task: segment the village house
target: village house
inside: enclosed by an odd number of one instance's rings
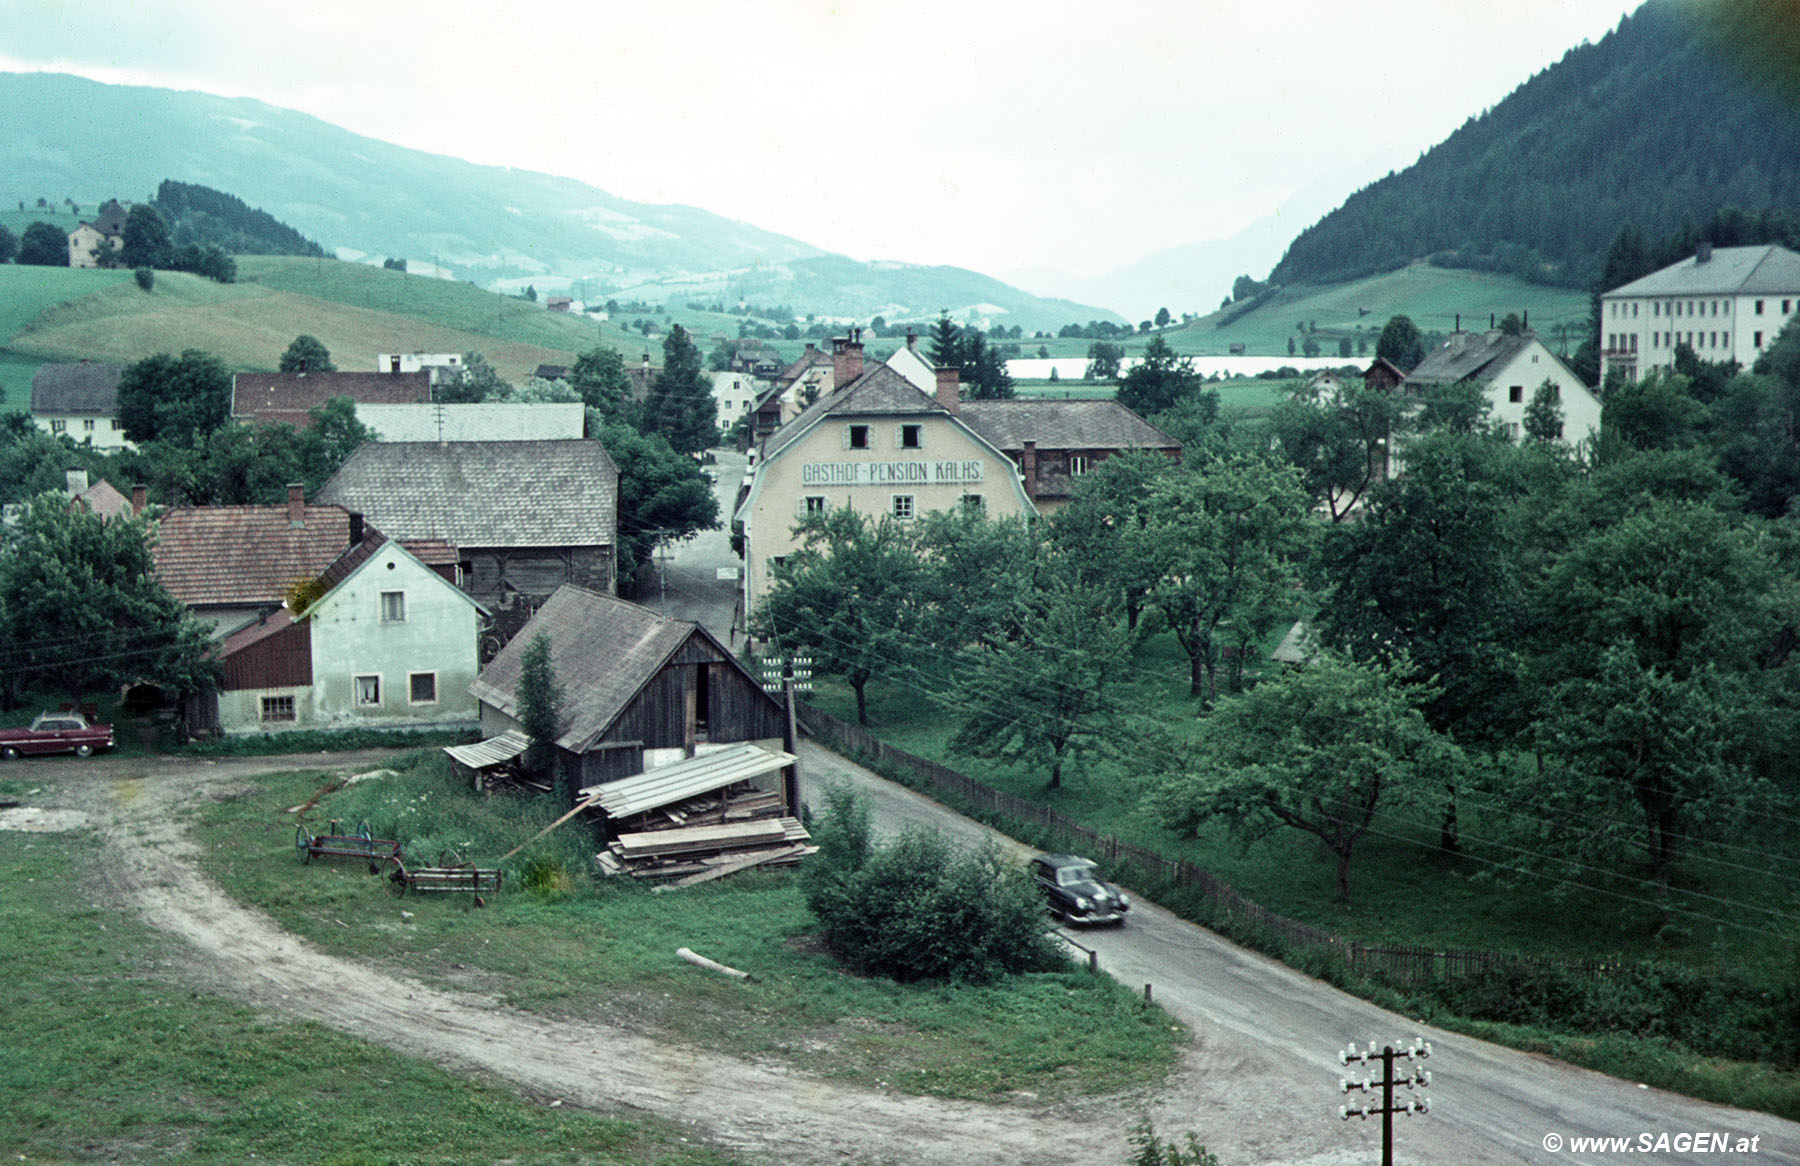
[[[301,431],[311,426],[310,411],[337,397],[348,397],[359,406],[373,404],[426,404],[432,401],[430,376],[426,373],[299,372],[293,373],[234,373],[230,416],[240,422],[286,423]]]
[[[1428,388],[1465,382],[1479,386],[1491,407],[1491,421],[1500,424],[1515,441],[1522,435],[1525,414],[1535,393],[1547,381],[1559,390],[1564,440],[1572,445],[1598,438],[1601,419],[1601,403],[1580,379],[1542,343],[1535,332],[1527,328],[1515,335],[1495,328],[1483,333],[1455,331],[1444,344],[1430,352],[1402,383],[1402,391],[1411,397],[1421,397]]]
[[[146,488],[142,486],[135,487],[130,499],[103,478],[91,482],[87,469],[72,469],[65,472],[66,492],[70,499],[71,510],[78,507],[105,519],[141,513],[144,508]]]
[[[379,532],[366,527],[352,533],[361,537],[332,560],[317,577],[290,588],[285,604],[227,635],[220,646],[224,679],[218,691],[188,701],[189,731],[238,733],[310,728],[474,728],[479,716],[469,688],[478,673],[478,634],[487,612],[431,565]]]
[[[1748,369],[1800,310],[1800,254],[1778,245],[1718,247],[1702,242],[1692,257],[1601,294],[1602,375],[1636,380],[1656,368],[1673,368],[1675,349],[1684,343],[1707,362],[1734,361]]]
[[[551,669],[562,694],[556,744],[578,787],[614,782],[740,743],[752,743],[775,755],[783,751],[787,726],[785,709],[714,636],[697,623],[667,618],[635,604],[580,587],[565,586],[557,590],[470,687],[479,704],[482,733],[489,737],[522,730],[517,697],[524,650],[541,631],[548,639]],[[772,791],[784,788],[778,764],[759,773],[744,773]]]
[[[927,512],[974,506],[997,518],[1032,515],[1035,510],[1012,460],[961,416],[957,369],[939,369],[937,395],[926,394],[885,364],[864,370],[861,343],[854,335],[834,341],[832,382],[838,386],[766,439],[737,512],[745,540],[744,611],[751,612],[772,584],[774,570],[798,544],[792,528],[805,515],[847,505],[873,518],[887,516],[906,523]]]
[[[35,425],[46,433],[92,444],[98,450],[134,449],[134,444],[126,439],[117,415],[117,388],[125,366],[119,363],[86,362],[46,364],[37,369],[32,381],[30,411]]]
[[[1181,445],[1119,402],[1109,399],[1021,399],[960,401],[960,415],[971,428],[1004,453],[1017,466],[1023,487],[1040,515],[1060,510],[1072,497],[1076,480],[1106,459],[1135,449],[1153,452],[1179,460]]]
[[[119,252],[124,246],[123,235],[129,208],[112,199],[101,205],[93,221],[82,221],[67,237],[70,268],[95,268],[101,265],[96,253],[103,247],[112,252]]]
[[[886,360],[885,364],[924,392],[936,393],[936,367],[918,351],[918,333],[910,328],[906,335],[905,344]]]
[[[425,372],[429,377],[432,386],[459,380],[463,373],[465,363],[461,353],[415,353],[391,353],[377,354],[375,371],[388,374]]]
[[[807,342],[800,356],[778,374],[773,384],[762,391],[752,408],[751,444],[760,443],[783,425],[797,417],[808,404],[830,393],[833,389],[836,365],[833,356],[820,350],[814,343]]]
[[[716,423],[721,432],[727,431],[740,420],[748,416],[764,385],[746,372],[726,370],[712,373],[712,390],[717,412]]]
[[[585,406],[576,403],[358,404],[356,411],[358,421],[374,432],[374,440],[385,442],[437,442],[570,440],[583,438],[585,427]]]
[[[441,540],[457,549],[462,586],[489,607],[510,609],[520,597],[534,605],[567,582],[607,593],[615,589],[618,468],[599,442],[587,440],[510,440],[506,441],[378,442],[361,445],[320,491],[319,500],[367,514],[370,522],[394,538]]]

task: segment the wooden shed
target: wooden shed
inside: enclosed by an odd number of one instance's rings
[[[775,751],[792,751],[785,709],[717,639],[697,623],[667,618],[639,605],[574,585],[561,586],[470,686],[480,706],[482,730],[489,737],[520,728],[517,693],[524,651],[541,631],[549,638],[552,669],[562,693],[557,742],[576,788],[599,786],[736,743],[751,742]],[[795,800],[797,773],[767,774],[767,788],[783,791],[785,803]]]

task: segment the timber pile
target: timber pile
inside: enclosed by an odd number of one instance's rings
[[[640,879],[674,880],[667,885],[685,887],[755,866],[792,864],[816,851],[804,826],[795,818],[764,817],[746,820],[728,820],[702,825],[673,825],[621,834],[595,858],[601,871],[608,875],[624,873]]]

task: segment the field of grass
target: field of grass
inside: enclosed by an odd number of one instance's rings
[[[488,1081],[446,1072],[320,1026],[271,1018],[181,984],[171,972],[174,940],[143,927],[84,880],[99,842],[88,836],[0,832],[0,961],[7,967],[6,1002],[10,1054],[0,1060],[0,1146],[21,1161],[75,1162],[160,1161],[237,1166],[250,1161],[370,1166],[380,1163],[452,1164],[479,1161],[568,1166],[723,1166],[731,1159],[700,1149],[654,1121],[617,1119],[540,1104]],[[32,783],[0,780],[0,795],[20,798],[44,783],[40,773]]]
[[[231,892],[327,953],[387,962],[427,981],[466,980],[471,967],[511,1006],[562,1016],[609,1017],[702,1047],[859,1084],[948,1097],[992,1100],[1020,1088],[1052,1098],[1153,1083],[1171,1066],[1180,1034],[1168,1016],[1112,980],[1081,971],[1023,976],[991,986],[902,985],[847,975],[809,939],[812,922],[793,871],[749,872],[662,896],[629,879],[589,881],[592,843],[580,825],[565,826],[506,864],[508,888],[477,913],[461,901],[397,899],[389,884],[355,863],[297,865],[293,843],[295,818],[283,811],[318,792],[319,774],[266,779],[254,796],[210,808],[200,832],[209,873]],[[409,853],[434,859],[445,849],[487,865],[554,817],[546,799],[475,798],[434,750],[398,776],[360,783],[328,795],[305,818],[317,832],[328,818],[369,821],[376,836],[399,838]],[[744,985],[698,974],[673,954],[683,945],[756,976]]]

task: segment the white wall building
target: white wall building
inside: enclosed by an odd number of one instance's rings
[[[1491,407],[1490,419],[1503,426],[1514,440],[1521,438],[1526,411],[1539,388],[1547,382],[1557,387],[1563,426],[1563,440],[1572,445],[1595,439],[1600,431],[1602,407],[1594,393],[1529,330],[1513,335],[1492,329],[1484,333],[1457,332],[1427,356],[1402,383],[1402,390],[1415,398],[1431,387],[1466,382],[1479,384]]]
[[[1702,361],[1735,361],[1748,369],[1800,309],[1800,255],[1779,246],[1719,247],[1701,243],[1694,256],[1601,295],[1602,376],[1617,372],[1634,381],[1656,368],[1672,368],[1676,346],[1686,343]]]

